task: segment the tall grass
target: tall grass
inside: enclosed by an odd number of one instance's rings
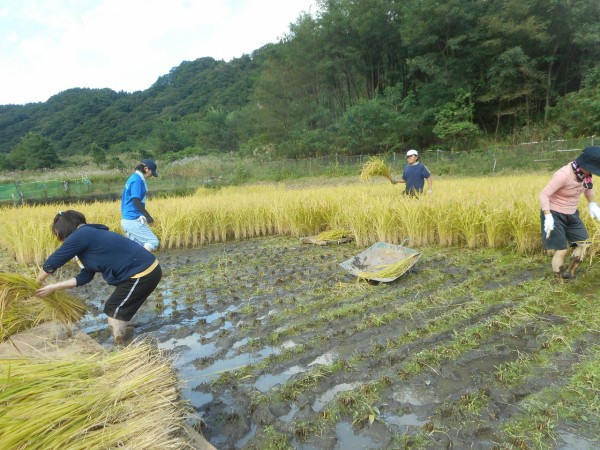
[[[154,227],[163,249],[196,247],[212,243],[274,235],[301,237],[336,228],[352,231],[357,246],[364,247],[380,240],[398,244],[408,238],[413,246],[431,245],[477,247],[510,247],[521,253],[530,253],[541,249],[539,225],[539,192],[549,179],[548,175],[496,176],[454,179],[435,179],[434,194],[415,198],[402,195],[399,187],[385,182],[381,176],[374,182],[354,184],[290,189],[281,184],[213,189],[198,189],[194,194],[183,197],[154,199],[148,206],[156,220]],[[91,222],[103,223],[120,233],[119,202],[98,202],[90,205],[63,205],[59,208],[46,206],[0,209],[0,227],[8,231],[0,235],[0,242],[16,260],[22,263],[40,263],[59,243],[51,237],[49,226],[57,210],[71,208],[81,210]],[[593,221],[583,212],[584,222],[589,226]]]

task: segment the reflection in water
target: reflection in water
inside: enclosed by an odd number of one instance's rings
[[[390,414],[383,414],[381,417],[382,420],[388,424],[395,425],[399,427],[414,426],[420,426],[426,424],[429,420],[421,420],[414,412],[409,414],[405,414],[401,416]]]
[[[569,432],[559,432],[559,436],[564,442],[564,444],[556,448],[559,450],[589,450],[598,449],[597,443],[594,443]]]
[[[260,375],[262,376],[258,377],[254,384],[257,389],[262,392],[266,392],[276,385],[285,383],[292,375],[304,372],[306,370],[298,366],[294,366],[287,369],[281,373],[276,375],[270,374]]]
[[[238,448],[245,448],[248,443],[254,436],[256,432],[257,426],[256,424],[252,424],[250,431],[242,438],[236,442],[235,447]]]
[[[298,411],[298,407],[297,404],[292,404],[291,407],[290,411],[286,414],[282,416],[278,418],[285,423],[290,423]]]
[[[315,412],[319,412],[334,398],[336,394],[347,391],[352,390],[360,385],[360,383],[346,383],[340,384],[330,389],[323,394],[313,403],[312,408]]]
[[[345,422],[341,422],[336,425],[336,433],[338,440],[334,450],[359,449],[378,449],[383,446],[379,443],[375,443],[371,438],[367,436],[355,435],[353,431],[350,423]]]

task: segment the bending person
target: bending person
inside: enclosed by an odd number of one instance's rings
[[[122,218],[121,225],[127,237],[141,245],[149,251],[152,252],[157,250],[159,246],[159,241],[156,235],[152,231],[149,226],[153,224],[154,220],[146,209],[146,202],[147,184],[145,180],[153,176],[157,177],[157,165],[152,159],[144,159],[141,164],[135,167],[135,171],[128,179],[126,183],[122,194],[121,207]]]
[[[592,218],[600,220],[600,208],[595,201],[595,196],[592,183],[592,175],[600,175],[600,147],[586,147],[580,156],[555,172],[551,179],[539,195],[541,207],[540,215],[543,247],[552,257],[552,269],[555,279],[560,282],[574,277],[576,268],[581,263],[590,244],[588,232],[581,218],[577,208],[582,193],[589,202],[589,212]],[[569,247],[573,248],[568,266],[563,265]]]
[[[52,224],[52,233],[63,243],[45,262],[36,279],[43,285],[35,292],[37,296],[44,297],[56,291],[77,287],[89,283],[98,271],[108,284],[117,287],[105,303],[104,312],[108,317],[108,322],[112,329],[115,344],[120,344],[124,340],[128,323],[148,297],[156,288],[162,276],[162,270],[154,255],[120,234],[111,231],[103,224],[87,224],[84,215],[77,211],[70,210],[57,213]],[[73,258],[77,261],[81,269],[78,275],[71,279],[43,286],[46,278]]]

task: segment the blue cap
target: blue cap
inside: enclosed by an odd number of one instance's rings
[[[142,162],[142,164],[146,166],[152,172],[152,176],[157,177],[158,177],[157,170],[157,165],[155,161],[151,159],[144,159]]]

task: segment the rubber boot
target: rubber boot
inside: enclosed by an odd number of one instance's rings
[[[561,267],[561,275],[564,280],[569,280],[575,278],[575,270],[579,264],[578,260],[577,262],[572,261],[568,268],[564,271],[564,266]]]
[[[116,345],[122,345],[127,334],[127,326],[129,322],[127,321],[120,320],[109,317],[108,320],[109,326],[111,326],[114,343]]]
[[[563,280],[562,273],[560,272],[553,272],[553,277],[555,282],[559,284],[565,283],[564,282],[564,278]]]

